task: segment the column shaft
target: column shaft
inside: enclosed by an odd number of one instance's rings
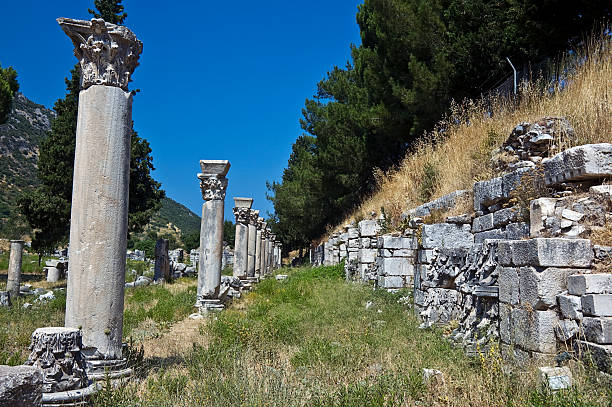
[[[207,298],[216,298],[218,294],[221,281],[221,277],[223,246],[224,201],[215,199],[214,200],[205,201],[202,207],[202,215],[200,239],[200,270],[198,274],[198,295]]]
[[[256,243],[255,266],[255,275],[256,277],[260,277],[263,273],[262,267],[261,267],[262,245],[262,231],[259,229],[257,229],[256,234]]]
[[[242,279],[246,278],[247,273],[248,249],[248,225],[237,222],[236,224],[235,243],[233,276]]]
[[[247,273],[247,277],[255,277],[255,269],[256,247],[256,233],[257,235],[256,225],[250,222],[248,226],[248,254]]]
[[[78,113],[72,201],[66,312],[65,323],[67,327],[81,328],[83,334],[84,354],[111,359],[121,357],[127,236],[132,97],[131,93],[114,86],[94,85],[80,92]]]
[[[22,257],[24,241],[18,240],[10,240],[10,250],[8,270],[7,281],[7,290],[9,294],[9,298],[12,300],[16,299],[19,295],[20,290],[22,266]]]

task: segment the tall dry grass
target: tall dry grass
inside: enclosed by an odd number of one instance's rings
[[[374,172],[378,182],[377,191],[340,225],[367,217],[373,212],[379,213],[383,207],[385,215],[393,224],[398,225],[402,212],[459,189],[471,189],[475,181],[490,178],[496,174],[490,163],[492,151],[501,146],[515,126],[522,122],[532,122],[546,116],[565,117],[575,130],[575,138],[562,141],[561,149],[591,143],[612,142],[612,39],[609,27],[590,39],[583,48],[567,55],[563,65],[570,73],[563,87],[556,85],[545,86],[540,82],[521,84],[520,101],[497,97],[452,105],[450,115],[438,124],[436,130],[424,136],[397,167],[385,173],[378,171]]]

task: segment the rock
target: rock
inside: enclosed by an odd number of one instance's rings
[[[10,366],[0,365],[0,407],[37,407],[41,406],[43,386],[43,374],[39,369],[29,366]]]
[[[376,264],[378,268],[379,275],[386,276],[414,276],[414,265],[411,260],[407,258],[397,257],[376,257]]]
[[[288,277],[288,275],[281,274],[277,274],[275,277],[275,278],[277,281],[281,281],[287,279]]]
[[[411,237],[407,237],[386,235],[378,236],[378,248],[393,249],[418,249],[418,242],[416,238]]]
[[[599,144],[591,144],[574,147],[564,151],[545,161],[543,164],[545,175],[545,180],[547,185],[554,185],[566,182],[603,178],[612,176],[612,144],[606,143]]]
[[[381,226],[377,220],[364,220],[358,223],[359,233],[361,237],[373,237],[377,235],[381,230]]]
[[[197,273],[197,271],[195,267],[189,266],[187,267],[186,267],[184,271],[185,275],[190,276],[196,275]]]
[[[181,273],[185,271],[187,267],[187,265],[183,263],[175,262],[177,263],[173,263],[173,270],[176,272],[181,272]]]
[[[583,315],[598,316],[605,317],[612,316],[612,294],[589,294],[581,296],[582,307]]]
[[[564,209],[562,212],[562,217],[569,220],[576,222],[580,221],[584,216],[584,214],[579,212],[568,209]]]
[[[603,184],[605,185],[594,186],[590,187],[589,192],[590,194],[595,195],[608,195],[608,196],[612,195],[612,184]]]
[[[194,320],[202,319],[205,317],[202,314],[198,313],[191,313],[188,318]]]
[[[578,326],[575,320],[566,319],[559,321],[559,326],[555,326],[555,333],[557,337],[560,341],[565,342],[575,337],[578,332]]]
[[[577,270],[558,268],[547,268],[543,270],[539,270],[533,267],[520,267],[519,277],[520,305],[529,306],[537,310],[545,310],[553,307],[557,305],[557,295],[563,292],[567,284],[567,276]]]
[[[464,224],[468,224],[472,222],[471,216],[467,214],[464,214],[456,216],[451,216],[446,218],[446,223]]]
[[[440,248],[458,249],[461,248],[470,248],[474,243],[474,236],[472,235],[470,225],[439,223],[440,224],[423,225],[421,235],[422,247],[427,249]]]
[[[568,367],[538,367],[540,382],[546,384],[548,388],[554,391],[562,389],[566,389],[572,387],[572,373]]]
[[[411,221],[431,215],[432,212],[439,211],[445,211],[453,208],[463,199],[468,199],[471,191],[467,190],[457,190],[450,193],[413,209],[402,215],[402,218],[410,218]],[[414,228],[416,225],[411,224],[410,227]]]
[[[584,239],[540,238],[526,240],[504,241],[499,242],[497,253],[499,264],[503,266],[528,266],[551,267],[590,267],[593,257],[590,240]]]
[[[522,177],[532,170],[529,168],[519,168],[512,172],[499,177],[488,180],[476,182],[473,187],[474,201],[474,211],[493,209],[492,206],[506,201],[510,198],[510,194],[520,183]]]
[[[134,285],[135,287],[142,286],[146,286],[151,284],[152,280],[149,278],[145,276],[140,276],[135,280]]]
[[[586,274],[572,275],[568,277],[568,290],[571,295],[597,294],[612,293],[612,274],[599,273],[597,274]]]
[[[583,316],[582,312],[581,297],[572,295],[559,294],[561,295],[557,295],[557,301],[561,312],[564,317],[570,319],[581,320]]]
[[[379,276],[377,282],[379,287],[384,288],[402,288],[404,285],[404,280],[402,277],[398,276]]]
[[[552,198],[539,198],[531,201],[530,208],[530,237],[538,237],[540,233],[544,230],[544,221],[549,217],[554,215],[555,205],[558,199]]]
[[[515,305],[519,303],[519,268],[501,267],[499,273],[498,281],[499,285],[499,302]]]
[[[9,307],[11,304],[10,297],[8,291],[0,291],[0,306]]]
[[[493,229],[494,225],[493,220],[493,214],[487,214],[482,216],[474,218],[472,225],[472,232],[474,233],[481,232]]]
[[[612,344],[612,317],[596,318],[584,316],[581,327],[585,337],[588,341],[600,344]]]
[[[423,369],[423,382],[427,384],[430,380],[435,379],[438,384],[440,384],[444,383],[444,376],[442,372],[438,370],[434,369]]]
[[[602,345],[580,340],[576,340],[574,343],[575,353],[588,364],[594,364],[597,366],[598,370],[612,375],[612,345]]]
[[[32,304],[28,302],[24,303],[22,306],[22,308],[27,309],[31,308],[32,306]]]
[[[53,300],[55,297],[54,293],[51,291],[49,291],[45,294],[43,294],[38,297],[35,301],[38,302],[44,302]]]
[[[372,307],[373,303],[372,301],[367,301],[365,307],[366,310]]]

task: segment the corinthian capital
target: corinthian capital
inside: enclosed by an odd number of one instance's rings
[[[198,176],[200,180],[200,185],[202,196],[205,201],[212,200],[224,200],[228,183],[228,179],[224,177],[210,176],[209,177],[199,174]]]
[[[250,210],[249,208],[239,207],[233,207],[233,212],[236,218],[236,223],[247,224],[249,221]]]
[[[90,21],[59,18],[57,20],[62,29],[71,39],[75,47],[74,53],[80,63],[81,69],[81,88],[85,89],[93,85],[115,86],[127,91],[131,75],[138,65],[138,60],[143,48],[142,42],[138,40],[134,33],[126,27],[108,23],[101,19],[94,18]]]
[[[250,210],[249,219],[249,224],[257,226],[257,224],[259,216],[259,210]]]

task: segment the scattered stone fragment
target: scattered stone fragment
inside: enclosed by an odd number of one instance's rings
[[[43,375],[41,370],[31,366],[10,366],[0,365],[0,407],[37,407],[41,406],[43,387]]]
[[[562,389],[566,389],[572,387],[572,373],[568,367],[541,367],[538,369],[539,373],[539,378],[541,383],[545,383],[551,390],[556,391]]]

